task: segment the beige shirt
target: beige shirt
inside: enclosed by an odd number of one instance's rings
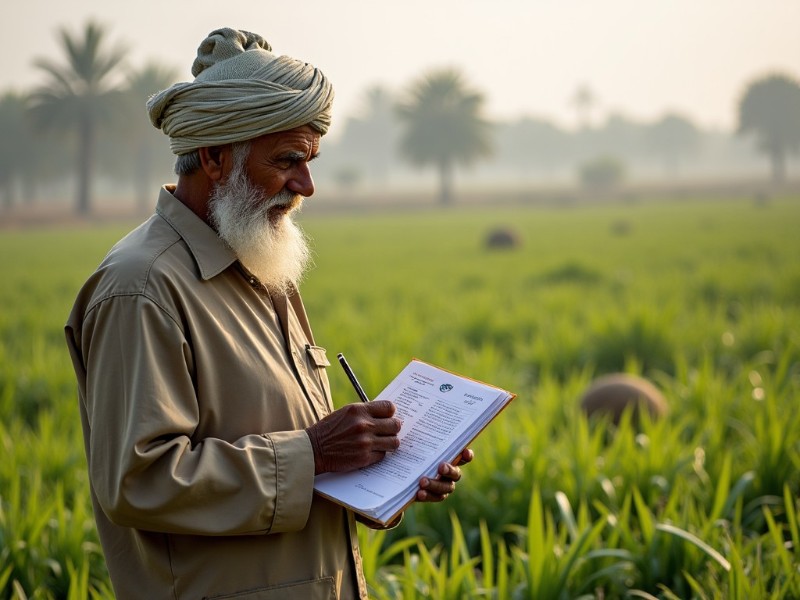
[[[332,411],[324,350],[315,345],[299,295],[272,298],[254,277],[249,276],[214,231],[163,187],[154,216],[116,244],[81,290],[65,329],[79,386],[80,406],[95,516],[113,586],[119,599],[248,598],[367,598],[352,514],[313,494],[314,461],[310,442],[304,429]]]

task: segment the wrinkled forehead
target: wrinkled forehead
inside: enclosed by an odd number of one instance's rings
[[[316,156],[319,152],[321,134],[308,124],[285,131],[269,133],[258,137],[251,141],[251,145],[262,152],[276,153],[300,159],[308,160]]]

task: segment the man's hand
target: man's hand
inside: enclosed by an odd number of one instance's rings
[[[391,401],[377,400],[372,402],[346,405],[306,429],[314,451],[315,475],[327,472],[349,471],[375,463],[382,459],[386,453],[397,449],[399,445],[398,434],[402,424],[401,420],[393,417],[396,408]]]
[[[454,492],[456,483],[460,480],[462,476],[461,469],[454,464],[443,463],[438,467],[439,478],[435,479],[424,477],[420,479],[420,489],[417,493],[416,500],[420,502],[440,502],[446,499],[448,495]],[[468,448],[461,453],[460,460],[453,461],[457,464],[465,464],[470,462],[474,459],[474,454],[472,450]]]

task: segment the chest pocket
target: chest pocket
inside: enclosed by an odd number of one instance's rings
[[[322,394],[322,398],[326,409],[325,414],[331,412],[333,408],[328,378],[326,368],[331,364],[327,357],[325,348],[318,346],[307,344],[305,347],[307,360],[309,367],[309,374],[319,388]]]
[[[330,365],[324,348],[317,346],[306,344],[302,346],[298,345],[294,347],[292,353],[296,369],[303,387],[317,414],[320,419],[329,414],[333,409],[329,384],[326,371],[326,367]]]
[[[295,294],[289,299],[285,296],[272,296],[272,300],[280,320],[290,353],[292,361],[301,384],[319,419],[332,412],[333,408],[329,384],[325,368],[331,364],[327,358],[325,349],[315,345],[305,312],[299,296]],[[288,309],[291,303],[292,310]]]
[[[319,347],[321,346],[306,345],[306,351],[313,365],[318,368],[323,368],[327,367],[331,364],[327,358],[327,354],[325,348]]]

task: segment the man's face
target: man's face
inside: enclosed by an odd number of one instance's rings
[[[215,184],[209,203],[209,220],[220,236],[236,253],[242,264],[273,292],[285,293],[298,284],[310,261],[310,252],[302,232],[291,218],[292,212],[300,207],[303,196],[313,194],[313,186],[308,165],[318,151],[318,135],[304,131],[293,130],[284,134],[270,134],[247,144],[233,146],[231,168],[223,179]]]
[[[319,154],[320,134],[307,125],[287,131],[264,135],[251,141],[251,150],[245,165],[245,172],[251,183],[262,191],[265,196],[272,197],[284,190],[303,197],[310,197],[314,192],[314,183],[311,175],[309,163]],[[301,200],[297,199],[293,204]]]

